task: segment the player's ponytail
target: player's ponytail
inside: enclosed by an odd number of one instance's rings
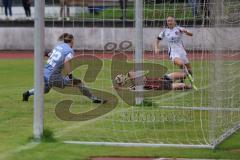
[[[63,41],[65,43],[71,43],[74,38],[72,34],[67,33],[63,33],[58,39],[59,41]]]

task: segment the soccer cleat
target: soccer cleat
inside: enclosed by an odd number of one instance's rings
[[[28,100],[30,96],[29,91],[26,92],[22,94],[24,95],[22,95],[23,97],[22,101],[28,101]]]
[[[92,102],[95,103],[100,103],[104,104],[108,101],[107,100],[103,100],[95,97],[96,98],[92,99]]]

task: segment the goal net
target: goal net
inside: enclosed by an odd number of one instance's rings
[[[51,49],[57,41],[58,36],[65,32],[72,33],[75,39],[76,58],[74,58],[74,76],[83,80],[93,93],[100,97],[107,99],[107,103],[102,105],[94,104],[75,90],[67,88],[63,91],[57,89],[45,97],[45,127],[54,130],[56,137],[67,143],[73,143],[103,145],[139,146],[167,146],[213,148],[237,130],[240,126],[240,52],[239,38],[240,12],[240,0],[221,1],[217,0],[206,0],[194,2],[170,0],[144,0],[142,4],[132,0],[71,0],[62,5],[54,0],[46,3],[46,30],[46,47]],[[160,32],[167,27],[166,20],[167,16],[173,16],[179,26],[184,27],[193,33],[193,37],[183,35],[183,42],[192,68],[194,83],[199,90],[142,90],[141,86],[134,89],[129,87],[119,90],[114,87],[115,77],[119,74],[126,75],[129,71],[137,69],[140,81],[143,74],[157,78],[173,72],[183,72],[168,58],[168,48],[166,40],[160,41],[160,53],[154,53],[153,46]],[[136,104],[136,97],[142,97],[141,104]],[[185,78],[184,83],[191,86],[189,78]],[[52,6],[55,10],[49,10]]]

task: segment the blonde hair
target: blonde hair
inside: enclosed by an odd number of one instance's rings
[[[173,18],[175,21],[175,17],[170,15],[169,16],[168,15],[166,19],[171,18]]]

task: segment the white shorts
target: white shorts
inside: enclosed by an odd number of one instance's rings
[[[175,58],[178,58],[182,60],[184,64],[188,64],[189,62],[188,57],[187,59],[187,55],[185,51],[171,51],[170,56],[170,58],[173,62]]]

